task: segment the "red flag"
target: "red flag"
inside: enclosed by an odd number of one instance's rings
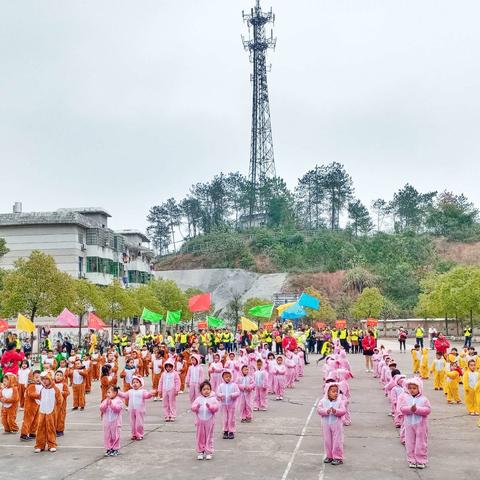
[[[0,333],[2,333],[9,329],[9,325],[7,321],[3,319],[0,319]]]
[[[189,299],[189,308],[190,312],[201,312],[210,310],[211,304],[211,293],[205,293],[207,294],[202,294],[194,296]]]
[[[106,328],[106,324],[94,313],[90,312],[88,316],[88,328],[94,330],[101,330],[105,328]]]

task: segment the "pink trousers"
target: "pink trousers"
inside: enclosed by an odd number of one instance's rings
[[[228,405],[222,405],[223,425],[223,432],[229,432],[236,433],[235,407],[235,403],[232,403]]]
[[[296,368],[294,367],[288,367],[287,370],[287,375],[286,373],[287,379],[286,386],[289,388],[293,388],[296,374]]]
[[[175,391],[172,387],[170,390],[163,392],[163,407],[164,417],[169,417],[176,418],[176,398]]]
[[[341,419],[338,419],[335,423],[331,424],[322,423],[324,443],[325,456],[332,459],[343,460],[344,449],[343,448],[343,425]]]
[[[242,420],[247,419],[252,419],[252,392],[242,392],[238,400],[238,405],[239,405],[238,409],[240,416]],[[232,430],[227,430],[230,431]]]
[[[199,384],[195,383],[190,383],[189,390],[189,398],[192,405],[195,400],[200,394]]]
[[[144,436],[144,423],[145,411],[134,409],[130,407],[129,412],[130,421],[131,427],[131,432],[132,436],[139,438]]]
[[[273,387],[275,395],[280,396],[278,397],[283,397],[285,389],[285,381],[286,383],[285,375],[276,375],[275,377],[274,375]]]
[[[351,418],[349,405],[349,401],[348,398],[345,402],[345,404],[346,414],[344,415],[342,419],[343,425],[348,426],[350,426],[352,422],[351,423]]]
[[[270,373],[268,375],[268,393],[274,393],[274,375]]]
[[[266,410],[267,408],[267,388],[260,387],[256,387],[254,393],[254,407],[260,410]]]
[[[121,414],[118,420],[112,422],[108,422],[104,417],[103,423],[104,441],[104,445],[105,449],[110,450],[119,450],[120,446],[121,421]]]
[[[427,425],[422,421],[417,424],[413,425],[404,420],[405,434],[405,444],[407,456],[407,461],[410,463],[426,464],[428,460]]]
[[[214,453],[214,447],[213,443],[214,437],[214,416],[210,419],[205,421],[197,419],[196,428],[196,448],[198,453],[203,453],[210,454]]]

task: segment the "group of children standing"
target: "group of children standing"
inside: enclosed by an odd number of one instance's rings
[[[394,426],[400,430],[400,442],[405,445],[407,461],[409,468],[424,469],[428,461],[428,416],[431,412],[431,406],[429,401],[423,393],[423,380],[417,376],[410,378],[402,375],[390,351],[387,351],[383,347],[374,349],[373,362],[374,366],[373,377],[379,379],[385,394],[389,401],[389,414],[393,419]],[[419,362],[414,364],[414,374],[417,373],[416,367],[420,368]]]
[[[435,357],[429,367],[428,349],[424,348],[420,351],[419,345],[415,345],[411,352],[412,354],[412,369],[415,374],[419,374],[423,380],[428,380],[433,373],[433,386],[435,391],[443,391],[446,397],[448,404],[461,404],[460,389],[460,385],[463,385],[464,397],[465,406],[469,415],[474,416],[480,416],[480,359],[474,347],[465,347],[460,352],[454,347],[445,355],[440,352],[435,352]],[[478,424],[480,428],[480,418]]]
[[[326,358],[326,362],[324,368],[324,385],[323,390],[324,394],[318,403],[317,410],[322,419],[322,428],[325,454],[324,463],[335,466],[343,463],[344,451],[344,435],[343,431],[344,427],[351,425],[350,408],[350,390],[348,382],[353,376],[345,350],[337,339],[334,344],[333,353]]]
[[[265,344],[253,349],[243,349],[236,353],[220,349],[207,355],[204,366],[198,352],[187,350],[178,354],[162,345],[154,348],[152,353],[145,347],[139,350],[132,348],[126,355],[124,368],[120,370],[118,354],[115,348],[110,348],[101,356],[96,349],[91,355],[81,355],[73,350],[69,356],[65,350],[54,357],[53,352],[43,352],[38,370],[32,368],[27,360],[22,361],[18,376],[6,374],[0,389],[0,401],[2,405],[2,421],[5,432],[16,433],[20,430],[16,421],[18,409],[24,410],[20,439],[24,441],[35,440],[35,452],[47,451],[56,452],[57,438],[64,435],[68,395],[72,396],[72,411],[83,411],[86,406],[86,399],[96,381],[100,384],[101,394],[100,410],[106,456],[117,456],[119,452],[123,409],[128,409],[132,440],[141,441],[144,436],[144,421],[147,400],[161,401],[166,422],[175,422],[177,414],[177,396],[187,390],[196,426],[196,443],[198,459],[211,459],[214,452],[214,426],[216,413],[222,411],[224,440],[235,438],[237,416],[247,424],[253,420],[253,412],[267,410],[269,393],[277,400],[283,400],[285,389],[290,388],[303,376],[305,362],[302,348],[276,357]],[[144,378],[151,376],[151,389],[145,389]]]

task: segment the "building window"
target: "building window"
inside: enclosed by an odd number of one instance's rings
[[[78,235],[78,243],[82,244],[86,243],[84,241],[84,236],[83,232],[79,232]]]
[[[128,272],[128,283],[146,284],[151,280],[152,276],[150,273],[141,271],[131,270],[129,271]]]

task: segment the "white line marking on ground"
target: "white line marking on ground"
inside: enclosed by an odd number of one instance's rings
[[[320,469],[319,476],[318,480],[324,480],[325,469],[325,465],[326,464],[322,463],[322,468]]]
[[[317,399],[312,407],[304,425],[299,438],[289,461],[281,479],[282,480],[286,480],[294,461],[304,437],[307,428],[309,423],[318,403],[319,399]]]

